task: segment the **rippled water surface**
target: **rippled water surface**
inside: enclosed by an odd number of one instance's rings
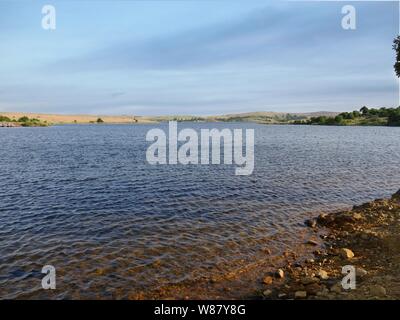
[[[256,260],[261,249],[267,245],[275,250],[282,250],[296,241],[296,234],[302,229],[305,216],[311,212],[330,211],[377,198],[389,196],[400,188],[400,128],[368,127],[273,126],[219,123],[201,124],[180,123],[178,128],[254,128],[256,137],[254,174],[247,176],[235,176],[233,165],[179,165],[149,166],[145,160],[146,142],[145,135],[154,125],[119,125],[57,126],[46,128],[0,128],[0,298],[40,298],[45,293],[40,289],[41,267],[49,263],[57,268],[57,298],[125,298],[134,292],[150,290],[159,286],[207,276],[216,272],[227,272],[234,267]],[[167,124],[159,124],[162,128],[167,129]]]

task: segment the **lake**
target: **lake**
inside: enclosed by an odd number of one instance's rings
[[[41,128],[0,128],[0,298],[43,298],[51,294],[41,288],[41,268],[48,264],[55,266],[57,273],[57,290],[50,295],[55,298],[125,298],[134,292],[150,290],[162,286],[228,272],[239,266],[256,261],[265,246],[278,253],[298,241],[298,235],[304,228],[304,218],[325,211],[335,211],[378,198],[390,196],[400,188],[400,128],[378,127],[341,127],[260,125],[249,123],[178,123],[178,129],[190,127],[199,130],[203,128],[251,128],[255,130],[255,163],[253,175],[235,176],[235,165],[148,165],[144,154],[150,143],[144,139],[148,130],[159,126],[167,132],[168,123],[157,125],[70,125]]]

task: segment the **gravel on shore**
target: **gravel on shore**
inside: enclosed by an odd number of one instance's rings
[[[331,300],[356,299],[400,299],[400,190],[389,199],[380,199],[359,206],[355,206],[352,210],[328,214],[321,214],[316,218],[305,221],[307,225],[324,244],[314,251],[314,257],[293,264],[289,263],[281,269],[284,276],[284,281],[280,281],[278,286],[271,286],[265,283],[265,288],[260,294],[263,299],[327,299]],[[314,245],[314,239],[307,244]]]

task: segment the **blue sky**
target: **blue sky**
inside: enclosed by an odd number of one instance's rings
[[[0,111],[18,111],[52,113],[133,114],[147,115],[166,114],[196,114],[200,115],[258,111],[303,112],[326,110],[339,111],[353,110],[364,105],[393,107],[398,105],[398,83],[393,71],[394,55],[391,42],[398,32],[398,4],[394,2],[353,2],[357,13],[357,30],[344,30],[341,26],[341,7],[347,3],[225,0],[199,1],[4,1],[0,1]],[[53,32],[41,29],[41,7],[46,4],[54,4],[57,15],[57,28]]]

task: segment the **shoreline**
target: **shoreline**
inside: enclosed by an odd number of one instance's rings
[[[321,214],[305,221],[304,233],[299,235],[299,244],[286,250],[282,253],[275,254],[265,247],[265,259],[243,267],[226,274],[217,274],[210,278],[203,278],[165,286],[149,291],[138,292],[126,298],[135,300],[148,299],[175,299],[198,300],[208,299],[215,300],[228,299],[287,300],[297,299],[326,300],[400,299],[400,245],[400,190],[389,199],[379,199],[356,206],[349,210]],[[347,265],[354,266],[356,273],[356,289],[343,290],[341,283],[343,278],[342,267]]]
[[[392,108],[370,109],[363,107],[360,111],[346,112],[341,112],[343,113],[327,111],[295,113],[273,112],[253,112],[232,114],[210,115],[205,116],[185,115],[129,115],[75,114],[51,114],[28,112],[10,112],[4,111],[0,112],[0,119],[2,115],[13,121],[22,117],[30,117],[46,123],[55,125],[70,124],[93,124],[97,123],[120,124],[153,124],[171,121],[184,122],[190,122],[211,123],[215,122],[232,123],[251,123],[269,125],[308,125],[340,127],[349,126],[396,127],[400,127],[400,107],[396,109]]]
[[[300,299],[343,300],[363,300],[380,299],[387,300],[400,299],[400,244],[400,190],[389,199],[378,199],[358,206],[354,206],[352,210],[320,215],[305,222],[310,229],[323,240],[323,246],[315,249],[313,258],[287,265],[280,270],[284,273],[282,278],[276,274],[270,276],[272,280],[271,284],[276,280],[277,286],[266,287],[259,297],[265,299]],[[355,273],[355,288],[344,290],[341,284],[342,280],[347,274],[342,272],[342,268],[349,265],[354,267]],[[311,246],[317,243],[310,242]]]

